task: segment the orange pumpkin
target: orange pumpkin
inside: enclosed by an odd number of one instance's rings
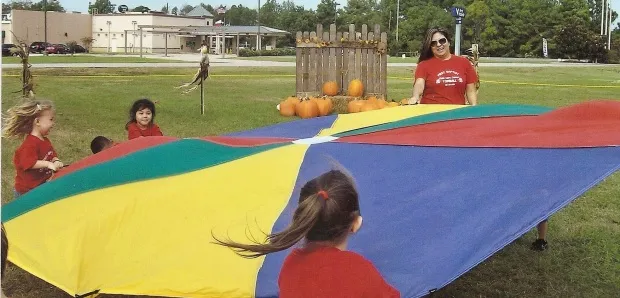
[[[357,100],[353,100],[348,103],[348,112],[351,113],[355,113],[360,112],[361,109],[364,105],[365,101],[359,100],[355,99]]]
[[[410,104],[407,102],[409,102],[409,98],[405,98],[401,100],[400,103],[402,105],[406,105]]]
[[[349,96],[358,97],[363,95],[364,91],[364,87],[362,82],[358,79],[354,79],[349,83],[347,91]]]
[[[328,81],[323,84],[323,86],[322,90],[324,95],[330,96],[334,96],[338,94],[339,90],[338,85],[335,81]]]
[[[285,100],[280,103],[280,114],[283,116],[288,116],[286,117],[294,116],[295,114],[295,107],[296,103],[291,101]]]
[[[310,118],[317,117],[319,114],[318,107],[316,101],[312,100],[302,100],[301,102],[296,105],[295,110],[296,114],[300,117],[306,119],[306,118]]]
[[[386,107],[387,106],[387,102],[383,99],[378,99],[376,104],[378,108],[378,109],[382,109]]]
[[[324,116],[328,115],[332,112],[333,104],[331,98],[323,98],[325,99],[320,99],[316,100],[317,105],[319,113],[320,116]]]
[[[361,107],[360,112],[363,112],[375,110],[378,108],[376,104],[368,101],[366,101],[366,103]]]
[[[394,107],[399,106],[399,103],[397,102],[392,101],[392,102],[387,103],[387,106],[390,107]]]
[[[288,97],[283,101],[291,103],[294,105],[297,105],[295,104],[299,103],[300,99],[294,96],[289,96],[291,97]]]

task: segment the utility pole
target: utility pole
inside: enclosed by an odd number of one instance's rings
[[[47,0],[44,0],[44,41],[47,42]]]
[[[258,31],[257,38],[257,49],[260,57],[261,44],[261,40],[260,25],[260,9],[261,5],[260,4],[260,0],[258,0],[257,20],[258,25],[257,30]]]
[[[400,10],[399,8],[400,0],[397,0],[396,20],[396,41],[400,40],[399,39],[399,28]]]
[[[334,24],[338,25],[337,24],[337,8],[340,4],[334,1]]]
[[[610,48],[611,44],[611,36],[612,16],[611,3],[608,2],[608,17],[609,15],[607,30],[608,43],[607,48],[608,51],[612,49]]]
[[[604,25],[605,21],[604,20],[606,15],[605,12],[605,8],[606,8],[605,4],[605,0],[602,0],[601,3],[601,24],[600,35],[604,35]]]

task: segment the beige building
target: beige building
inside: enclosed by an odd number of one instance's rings
[[[60,43],[65,44],[70,41],[76,41],[79,45],[81,39],[92,35],[92,20],[91,15],[78,13],[68,13],[19,10],[12,10],[10,14],[2,15],[2,43],[16,43],[15,38],[11,31],[20,39],[29,43],[46,40],[50,43]]]
[[[276,47],[276,37],[288,35],[288,32],[263,26],[223,26],[213,23],[213,15],[201,6],[197,7],[185,16],[170,15],[156,12],[149,13],[131,12],[108,14],[91,14],[47,12],[47,23],[45,13],[40,11],[13,10],[11,14],[2,16],[3,43],[15,43],[11,34],[11,30],[20,38],[29,43],[40,41],[65,44],[70,41],[75,41],[81,44],[84,37],[91,37],[93,41],[89,49],[93,52],[126,53],[161,53],[196,52],[204,41],[208,42],[212,53],[217,54],[224,52],[237,54],[240,47],[256,48],[258,43],[262,49],[272,49]]]
[[[176,30],[160,30],[148,29],[142,30],[142,39],[140,39],[140,33],[139,28],[143,26],[168,26],[172,27],[201,26],[211,26],[214,18],[206,16],[178,16],[172,15],[128,12],[121,14],[100,14],[92,16],[93,28],[92,36],[94,39],[92,46],[92,51],[97,52],[139,52],[141,42],[142,44],[143,53],[164,52],[167,47],[169,52],[177,52],[181,51],[181,38],[176,34]]]

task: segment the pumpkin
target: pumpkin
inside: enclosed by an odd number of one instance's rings
[[[348,112],[351,113],[355,113],[360,112],[361,109],[365,102],[364,101],[355,99],[349,102],[347,108],[348,106]]]
[[[399,103],[397,102],[392,101],[392,102],[387,103],[387,106],[390,107],[394,107],[399,106]]]
[[[333,107],[333,103],[331,99],[332,98],[325,98],[323,99],[317,99],[316,102],[320,116],[324,116],[329,115],[332,111]]]
[[[295,115],[295,110],[296,102],[285,100],[281,102],[279,106],[280,115],[289,117]]]
[[[304,119],[309,118],[317,117],[319,113],[317,104],[315,100],[303,100],[297,104],[295,108],[296,115]]]
[[[363,112],[370,111],[378,109],[378,107],[375,103],[368,101],[365,102],[367,103],[364,103],[360,110],[360,112]]]
[[[409,102],[409,98],[405,98],[401,100],[400,103],[402,105],[406,105],[410,104],[407,102]]]
[[[358,79],[354,79],[349,83],[347,91],[349,96],[358,97],[362,96],[364,92],[364,87],[362,82]]]
[[[335,81],[328,81],[323,84],[323,86],[322,90],[324,95],[330,96],[334,96],[338,94],[339,90],[338,85]]]
[[[289,96],[291,97],[286,97],[288,98],[283,101],[291,103],[294,105],[295,105],[300,102],[300,99],[294,96]]]
[[[378,109],[382,109],[386,107],[387,107],[388,103],[383,99],[378,99],[376,104],[378,108]]]

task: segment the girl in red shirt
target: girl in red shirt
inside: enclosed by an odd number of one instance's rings
[[[338,170],[332,170],[306,183],[301,189],[298,207],[293,216],[293,222],[284,230],[267,236],[267,244],[246,244],[215,239],[217,243],[234,249],[236,253],[244,257],[253,258],[288,249],[303,239],[306,243],[300,248],[294,249],[285,260],[279,276],[279,297],[400,297],[399,292],[387,283],[371,262],[360,255],[346,250],[348,237],[358,231],[362,224],[358,199],[358,194],[350,177]]]
[[[416,68],[413,91],[413,95],[409,101],[409,104],[459,104],[464,105],[468,103],[472,105],[477,105],[477,91],[476,84],[478,81],[477,73],[467,58],[450,54],[450,37],[445,29],[433,28],[428,30],[425,40],[423,44],[418,64]]]
[[[155,136],[163,136],[163,134],[158,126],[154,122],[156,112],[154,103],[148,99],[140,99],[135,101],[129,111],[129,120],[126,125],[126,129],[128,132],[128,138],[129,140],[140,137]]]
[[[8,115],[3,130],[3,136],[8,137],[24,137],[24,141],[15,152],[13,162],[16,169],[15,186],[14,194],[16,198],[45,182],[51,177],[53,173],[64,166],[58,157],[50,141],[47,136],[54,125],[55,110],[51,101],[27,101],[8,110]]]

